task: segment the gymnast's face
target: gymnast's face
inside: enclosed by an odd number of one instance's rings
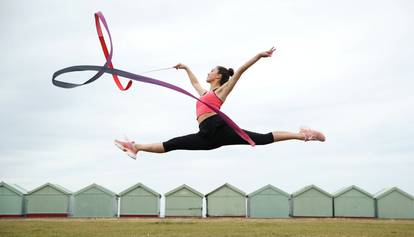
[[[208,74],[208,76],[206,82],[211,83],[217,80],[220,80],[221,78],[221,74],[219,72],[218,68],[216,67],[212,69]]]

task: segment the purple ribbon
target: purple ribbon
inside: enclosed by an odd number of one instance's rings
[[[248,143],[253,146],[255,145],[254,141],[234,122],[224,113],[209,104],[202,101],[187,91],[179,87],[166,82],[121,70],[112,67],[113,45],[111,35],[107,24],[105,18],[101,12],[95,13],[95,19],[99,18],[103,24],[109,36],[110,42],[110,50],[108,55],[105,54],[106,58],[106,62],[103,66],[87,65],[81,65],[68,67],[57,71],[53,74],[52,81],[53,85],[63,88],[67,89],[85,85],[90,83],[96,80],[100,77],[105,73],[126,78],[133,80],[156,85],[171,89],[186,95],[195,99],[199,101],[208,107],[220,116],[238,135]],[[85,82],[80,84],[65,82],[57,80],[56,78],[65,73],[76,72],[79,71],[97,71],[97,73],[91,78]],[[103,46],[102,41],[104,41],[100,28],[97,23],[98,36],[99,36],[101,41],[101,45]]]

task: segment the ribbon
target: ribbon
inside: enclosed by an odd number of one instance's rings
[[[110,32],[105,19],[102,13],[101,12],[97,12],[96,14],[95,12],[95,23],[97,31],[97,32],[101,45],[104,55],[108,63],[108,67],[112,69],[113,65],[111,61],[112,57],[112,46],[113,48]],[[108,33],[110,39],[111,47],[111,57],[109,57],[108,50],[103,36],[102,31],[99,20],[101,19]],[[119,80],[117,74],[112,74],[113,78],[116,84],[120,90],[125,91],[123,90],[128,90],[132,85],[132,80],[130,80],[125,88],[122,85]]]
[[[103,66],[89,65],[82,65],[67,67],[55,72],[52,77],[52,82],[55,86],[68,89],[88,84],[96,80],[104,74],[104,73],[111,74],[115,82],[119,89],[124,91],[129,89],[132,84],[132,80],[153,84],[174,90],[193,98],[199,101],[207,106],[221,117],[240,137],[253,146],[255,145],[254,141],[235,123],[225,114],[218,109],[202,101],[187,91],[179,87],[169,83],[148,77],[140,75],[114,68],[112,63],[113,49],[112,39],[109,28],[103,15],[100,11],[95,14],[95,20],[97,31],[106,60],[106,62]],[[57,80],[57,77],[63,74],[78,71],[97,71],[95,75],[85,82],[80,84],[66,82]],[[104,27],[108,34],[110,42],[110,51],[107,49],[100,25],[100,21],[102,22]],[[123,87],[119,80],[118,76],[130,79],[126,87]]]

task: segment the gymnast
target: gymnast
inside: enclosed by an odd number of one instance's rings
[[[146,144],[136,143],[127,139],[114,141],[115,145],[132,158],[136,159],[137,153],[141,151],[156,153],[164,153],[176,150],[209,150],[218,148],[222,146],[242,144],[250,144],[240,136],[216,113],[210,108],[199,101],[196,102],[196,115],[200,130],[196,133],[173,138],[167,141],[160,143]],[[235,71],[231,68],[226,68],[218,65],[209,72],[206,81],[210,86],[209,91],[203,88],[196,77],[187,65],[180,63],[173,67],[179,70],[185,70],[193,86],[197,92],[200,100],[219,110],[245,71],[262,58],[271,57],[276,49],[272,47],[269,51],[260,52]],[[300,128],[299,132],[274,131],[264,134],[243,130],[254,142],[257,145],[264,145],[276,142],[289,140],[318,141],[325,142],[325,137],[321,132],[307,128]]]

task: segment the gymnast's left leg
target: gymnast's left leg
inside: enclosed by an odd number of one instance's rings
[[[265,145],[277,142],[291,140],[314,141],[325,141],[325,136],[320,132],[307,128],[301,128],[299,132],[295,133],[293,132],[279,131],[275,131],[264,134],[253,132],[247,130],[243,130],[255,143],[257,145]],[[234,130],[228,126],[223,126],[215,135],[216,146],[236,145],[241,144],[248,144],[247,142],[234,132]]]

